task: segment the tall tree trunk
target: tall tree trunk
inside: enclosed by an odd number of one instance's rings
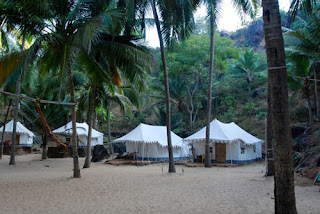
[[[268,78],[268,104],[267,121],[266,140],[265,148],[265,152],[266,158],[265,157],[266,167],[266,176],[273,176],[274,174],[274,153],[273,144],[272,121],[272,113],[271,96],[270,81],[269,83],[270,78]]]
[[[161,33],[160,24],[158,17],[154,0],[151,0],[151,3],[154,17],[156,25],[158,35],[160,43],[160,48],[162,61],[163,65],[164,77],[165,88],[166,96],[166,116],[167,136],[168,143],[169,163],[169,173],[174,173],[176,172],[174,162],[173,155],[173,151],[171,139],[171,124],[170,95],[169,90],[168,77],[166,61],[164,47],[163,41]]]
[[[310,95],[308,91],[306,95],[308,107],[309,121],[309,126],[312,126],[313,124],[313,116],[311,104]]]
[[[1,138],[1,142],[0,153],[0,159],[2,159],[3,152],[4,142],[4,138],[6,125],[8,117],[10,110],[10,109],[12,102],[12,98],[11,100],[10,98],[9,103],[6,114],[4,120],[3,130]]]
[[[294,185],[293,154],[289,115],[288,98],[288,91],[287,74],[285,56],[284,45],[281,27],[281,21],[279,11],[278,0],[262,0],[265,38],[266,44],[266,49],[268,65],[268,74],[270,78],[271,97],[272,107],[272,118],[274,141],[275,171],[275,188],[274,192],[275,196],[275,213],[287,213],[293,214],[297,213],[295,199]]]
[[[215,31],[214,26],[215,18],[214,7],[213,9],[211,5],[210,18],[210,58],[209,77],[208,84],[207,113],[206,135],[205,154],[205,167],[212,167],[210,149],[210,132],[211,112],[212,90],[213,71],[214,69],[214,33]]]
[[[18,97],[17,99],[16,97],[14,100],[14,116],[13,120],[14,120],[13,126],[13,130],[11,144],[11,152],[9,165],[15,165],[15,153],[16,129],[18,117],[19,101]],[[16,95],[20,95],[21,81],[21,77],[23,73],[24,62],[22,62],[21,71],[16,84]],[[25,35],[23,35],[23,38],[21,50],[22,51],[24,50],[25,42]]]
[[[79,164],[78,153],[77,139],[76,122],[76,107],[74,104],[71,108],[72,118],[72,141],[73,159],[74,169],[73,177],[75,178],[79,178],[81,177]],[[70,88],[71,102],[75,103],[76,102],[75,97],[75,91],[71,68],[69,63],[67,63],[67,71],[69,83]]]
[[[84,165],[83,169],[84,168],[90,168],[91,158],[91,142],[92,134],[93,120],[95,109],[95,102],[96,88],[96,84],[93,84],[89,103],[89,119],[88,124],[89,122],[89,127],[87,143],[87,153]]]
[[[111,121],[110,122],[111,117],[110,119],[111,114],[110,116],[111,112],[111,102],[108,102],[107,107],[107,129],[108,137],[108,141],[110,148],[110,153],[112,154],[114,153],[113,146],[111,142],[111,129],[110,127]]]
[[[42,160],[48,159],[47,158],[47,132],[44,128],[43,132],[42,139],[43,144],[42,142]]]
[[[317,81],[316,70],[315,67],[313,71],[314,75],[314,80],[315,94],[316,110],[316,115],[319,120],[320,118],[320,104],[318,92]]]
[[[108,141],[110,144],[111,140],[111,131],[110,124],[111,120],[110,122],[111,107],[111,103],[110,100],[107,104],[107,125]]]

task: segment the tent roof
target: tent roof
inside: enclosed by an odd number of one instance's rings
[[[72,121],[70,121],[70,122],[63,126],[53,131],[53,132],[57,134],[72,135]],[[78,137],[79,136],[83,135],[88,136],[89,127],[87,123],[76,123],[77,133]],[[96,138],[104,135],[102,134],[104,133],[99,132],[94,129],[92,129],[92,138]]]
[[[122,137],[115,140],[112,142],[124,142],[143,143],[159,143],[160,146],[165,147],[168,145],[167,142],[167,127],[165,126],[159,126],[149,125],[141,123],[141,124],[137,126],[137,127],[127,134]],[[171,131],[171,134],[172,146],[177,147],[181,147],[182,142],[182,138],[177,135]]]
[[[210,140],[213,141],[225,143],[232,143],[237,141],[240,140],[246,144],[254,144],[259,142],[263,142],[263,141],[255,137],[244,130],[236,124],[234,122],[230,123],[223,123],[216,119],[214,119],[210,124]],[[200,141],[205,139],[206,137],[206,127],[205,127],[200,130],[192,135],[184,139],[185,141],[192,142]]]
[[[18,121],[17,124],[16,132],[20,134],[28,134],[30,138],[31,137],[34,137],[34,133],[29,130]],[[14,121],[12,120],[6,124],[5,131],[6,132],[12,133],[13,131],[13,127]],[[3,125],[0,129],[0,132],[3,132]]]

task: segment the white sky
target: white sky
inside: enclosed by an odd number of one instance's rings
[[[241,19],[240,19],[238,14],[236,10],[234,8],[232,4],[232,0],[224,0],[221,6],[220,13],[220,14],[217,19],[218,27],[219,30],[234,31],[242,27]],[[157,34],[155,27],[147,30],[146,37],[147,42],[150,46],[155,47],[159,46],[159,42]],[[287,12],[290,5],[290,0],[277,0],[279,1],[280,9],[281,9]],[[200,7],[197,11],[195,15],[196,16],[200,17],[202,16],[206,16],[206,8],[204,7]],[[250,18],[246,18],[246,22],[250,22]],[[262,9],[260,9],[260,14],[262,14]]]

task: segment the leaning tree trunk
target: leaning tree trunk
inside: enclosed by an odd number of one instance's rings
[[[266,140],[265,151],[266,159],[265,157],[266,169],[266,176],[273,176],[274,174],[274,156],[273,139],[272,126],[272,113],[271,96],[270,81],[269,83],[270,78],[268,76],[268,104],[267,121]]]
[[[212,167],[210,149],[210,129],[211,115],[211,111],[212,91],[212,81],[213,77],[214,59],[214,34],[215,30],[214,29],[215,15],[212,7],[211,6],[210,23],[210,58],[209,77],[208,84],[207,113],[206,135],[205,154],[205,167]]]
[[[4,120],[3,132],[2,133],[1,140],[0,155],[0,159],[2,159],[3,152],[4,142],[4,138],[6,125],[8,117],[10,110],[11,105],[12,103],[12,99],[10,99],[6,114]]]
[[[168,77],[166,61],[163,41],[161,33],[160,24],[158,17],[154,0],[151,0],[151,3],[154,17],[156,25],[158,35],[160,43],[160,48],[162,61],[163,65],[164,77],[165,88],[166,96],[166,116],[167,136],[168,143],[169,163],[169,173],[174,173],[176,172],[174,162],[173,155],[173,151],[171,139],[171,128],[170,99],[169,86],[168,81]]]
[[[318,93],[317,82],[316,69],[313,70],[314,75],[314,79],[315,95],[316,109],[316,113],[317,119],[320,119],[320,108],[319,97]]]
[[[42,138],[42,160],[48,159],[47,158],[47,132],[44,128]]]
[[[14,115],[13,130],[11,144],[11,152],[9,165],[15,165],[15,153],[16,129],[18,117],[19,101],[18,97],[17,99],[16,97],[14,100]],[[22,62],[21,71],[16,84],[16,95],[20,95],[21,82],[21,78],[23,71],[23,63],[25,62]],[[22,51],[24,50],[25,42],[25,36],[24,34],[23,38],[21,50]]]
[[[294,183],[293,153],[290,126],[288,99],[288,92],[287,73],[285,57],[284,45],[281,27],[281,21],[279,11],[278,0],[262,0],[263,10],[264,29],[265,35],[267,59],[268,63],[268,74],[270,78],[273,130],[274,139],[275,173],[274,179],[275,181],[275,188],[274,192],[275,196],[275,213],[287,213],[293,214],[297,213],[295,200]]]
[[[84,168],[90,168],[91,158],[91,140],[92,136],[93,118],[94,118],[93,116],[95,112],[95,100],[96,88],[96,84],[93,84],[92,89],[92,90],[89,103],[89,115],[88,120],[89,118],[88,124],[89,122],[89,127],[87,143],[87,153],[84,165],[83,169]]]
[[[80,178],[81,177],[79,164],[78,151],[77,140],[76,121],[76,106],[74,105],[73,104],[71,108],[72,118],[72,141],[73,159],[74,169],[73,177],[78,178]],[[74,84],[72,76],[72,73],[69,62],[67,65],[67,71],[69,83],[70,88],[71,102],[74,103],[76,102],[75,97],[75,91]]]

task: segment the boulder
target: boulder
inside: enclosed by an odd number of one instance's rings
[[[109,154],[107,149],[102,145],[98,145],[94,146],[94,147],[91,161],[94,162],[99,162],[110,157],[110,154]]]

